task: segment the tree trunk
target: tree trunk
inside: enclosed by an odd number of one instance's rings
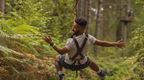
[[[99,0],[98,3],[97,11],[98,9],[98,11],[96,19],[96,35],[95,33],[96,38],[101,39],[103,39],[103,9],[104,11],[103,4],[104,2],[101,0]]]
[[[0,10],[2,13],[3,16],[5,12],[5,0],[0,0]]]
[[[96,23],[96,31],[95,29],[96,33],[95,31],[95,37],[99,39],[103,39],[103,1],[102,0],[98,0],[97,9]],[[99,52],[99,48],[98,47],[94,47],[94,52],[98,52],[97,53]]]
[[[76,0],[76,5],[77,3],[76,8],[76,18],[82,18],[86,19],[88,23],[87,30],[88,31],[89,22],[90,14],[90,9],[89,11],[91,4],[91,0]]]
[[[132,20],[132,15],[131,11],[130,7],[131,9],[131,4],[130,0],[126,0],[128,1],[122,1],[121,4],[121,8],[120,12],[121,12],[120,18],[120,22],[117,28],[116,36],[116,40],[120,40],[121,39],[125,41],[127,40],[128,30],[128,25]]]
[[[13,9],[15,6],[15,0],[11,0],[10,4],[11,4],[10,10],[13,11]]]

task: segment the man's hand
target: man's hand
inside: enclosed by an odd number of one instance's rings
[[[44,39],[47,43],[52,44],[53,44],[53,42],[51,36],[46,36]]]
[[[116,46],[120,48],[125,47],[125,43],[126,44],[123,40],[120,40],[115,43],[117,43]]]
[[[70,51],[70,50],[65,47],[64,48],[60,48],[55,45],[52,40],[51,36],[47,36],[43,38],[46,42],[50,44],[50,46],[51,46],[60,54],[64,54]]]

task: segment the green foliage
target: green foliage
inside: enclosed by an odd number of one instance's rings
[[[144,2],[143,0],[133,0],[133,4],[134,14],[135,18],[134,16],[134,22],[132,24],[132,30],[135,30],[135,28],[139,27],[144,25],[143,20],[144,22],[144,14],[142,13],[144,10],[144,6],[143,8]]]
[[[14,2],[10,1],[12,0],[7,0],[7,13],[10,13],[6,15],[10,17],[12,16],[12,18],[17,20],[18,19],[22,20],[23,18],[24,22],[27,22],[25,23],[29,24],[33,26],[43,26],[45,23],[45,18],[41,12],[41,9],[39,7],[41,6],[40,1],[30,0],[24,0],[26,1],[20,0],[14,0]]]
[[[53,35],[53,36],[58,38],[59,37],[61,38],[60,41],[63,37],[64,39],[67,38],[69,33],[68,32],[70,31],[73,19],[74,19],[74,14],[73,16],[74,11],[73,8],[73,4],[70,3],[73,3],[73,0],[66,0],[68,1],[63,0],[55,1],[47,0],[43,0],[42,3],[42,4],[46,4],[48,5],[44,5],[42,6],[43,10],[44,11],[42,11],[47,18],[46,23],[46,25],[42,27],[42,31],[47,33]]]
[[[143,43],[144,45],[144,26],[142,26],[133,31],[133,35],[134,33],[132,40],[130,42],[131,46],[132,44],[133,49],[138,50],[138,49],[142,49],[144,47]]]
[[[58,1],[58,3],[54,1],[48,0],[36,0],[38,1],[32,0],[25,0],[27,1],[19,0],[14,0],[14,2],[13,2],[10,0],[6,0],[6,6],[7,6],[5,18],[0,20],[1,29],[8,34],[12,36],[16,37],[20,39],[26,43],[30,44],[29,46],[32,45],[37,48],[41,48],[40,49],[44,48],[43,52],[39,52],[42,53],[54,53],[49,47],[45,47],[45,45],[48,46],[47,44],[43,43],[42,37],[43,39],[45,33],[50,35],[54,36],[55,43],[59,44],[60,43],[63,41],[63,37],[66,38],[68,38],[67,37],[69,33],[68,33],[71,27],[69,26],[71,23],[73,19],[73,4],[68,4],[73,2],[73,0],[69,1]],[[39,32],[41,31],[44,32],[44,33]],[[28,49],[30,47],[26,48]],[[32,50],[34,49],[32,48],[31,48]],[[56,13],[57,15],[54,14]]]
[[[143,50],[144,50],[144,26],[140,26],[142,27],[139,27],[133,31],[133,36],[129,43],[128,47],[127,48],[128,52],[126,52],[130,54],[128,55],[133,55],[131,56],[136,55]]]
[[[130,67],[128,68],[131,68],[130,72],[132,77],[131,78],[136,80],[140,80],[144,78],[142,77],[144,74],[143,75],[144,70],[143,68],[144,54],[144,26],[142,26],[137,28],[133,31],[133,36],[131,40],[130,38],[129,45],[128,44],[127,48],[125,48],[124,52],[126,53],[122,54],[124,55],[122,56],[129,57],[131,58],[127,59],[127,62],[131,63],[129,65],[125,64],[128,66]]]
[[[21,25],[20,25],[11,29],[17,34],[39,34],[38,29],[38,28],[28,25],[23,25],[25,24]]]

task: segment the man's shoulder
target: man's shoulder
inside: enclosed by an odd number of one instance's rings
[[[95,36],[92,36],[94,35],[88,34],[86,35],[90,38]]]
[[[68,41],[73,39],[74,38],[69,38],[67,39]]]
[[[69,38],[68,37],[67,42],[72,42],[73,40],[73,38]]]

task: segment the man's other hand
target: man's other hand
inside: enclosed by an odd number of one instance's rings
[[[126,47],[125,46],[126,42],[122,41],[124,40],[119,40],[118,42],[117,40],[117,45],[116,46],[120,48]]]

